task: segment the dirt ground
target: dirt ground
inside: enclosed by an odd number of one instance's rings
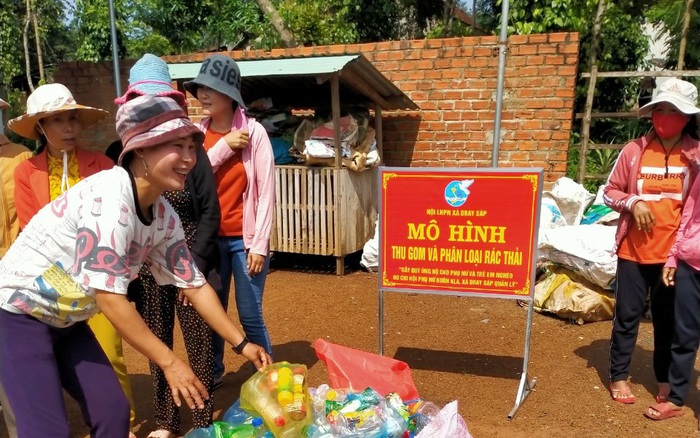
[[[695,416],[700,412],[700,397],[696,388],[691,390],[685,417],[656,423],[642,417],[643,409],[653,402],[656,386],[652,368],[652,327],[649,321],[643,321],[632,365],[631,387],[639,399],[633,406],[612,403],[607,391],[607,351],[611,322],[603,322],[577,326],[566,321],[534,313],[529,376],[537,379],[536,387],[511,421],[506,418],[515,400],[521,370],[527,310],[509,300],[415,294],[385,293],[385,354],[407,362],[413,370],[413,378],[422,397],[442,405],[453,400],[459,400],[459,409],[474,437],[514,438],[519,437],[697,437]],[[300,269],[294,262],[278,264],[269,274],[264,304],[265,317],[273,341],[276,359],[305,364],[310,368],[310,386],[328,382],[325,366],[316,357],[310,344],[317,338],[376,353],[378,344],[378,290],[376,274],[356,271],[339,278],[325,269]],[[137,406],[137,435],[144,438],[152,429],[151,383],[146,359],[127,345],[126,354]],[[252,368],[228,349],[225,360],[227,369],[223,387],[214,393],[217,419],[238,398],[240,386],[252,373]],[[68,401],[69,416],[77,438],[88,434],[75,403]],[[191,426],[189,413],[183,409],[183,431]],[[175,349],[184,358],[180,336]],[[235,310],[229,314],[236,320]]]

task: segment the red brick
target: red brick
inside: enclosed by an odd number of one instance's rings
[[[494,56],[493,52],[493,48],[489,47],[474,47],[473,57],[480,58],[489,58]]]
[[[378,62],[385,61],[389,60],[389,53],[391,52],[384,51],[382,52],[380,52],[375,55],[375,62]]]
[[[546,64],[550,65],[554,65],[556,66],[565,64],[565,57],[560,55],[554,55],[550,56],[546,56],[545,61]]]
[[[508,41],[511,44],[516,44],[518,45],[523,44],[527,44],[528,42],[528,35],[513,35],[509,36]]]
[[[522,129],[529,130],[538,130],[542,129],[542,121],[536,120],[529,120],[531,121],[526,121],[522,123]]]
[[[542,43],[546,43],[548,38],[548,34],[530,34],[528,39],[530,44]]]
[[[570,41],[570,39],[568,38],[570,34],[566,33],[550,33],[548,36],[548,41],[551,43],[557,43]]]
[[[576,54],[580,51],[579,50],[578,44],[568,44],[564,45],[560,45],[556,47],[558,48],[557,52],[561,54]]]
[[[539,66],[545,64],[545,57],[540,55],[535,55],[537,56],[529,56],[527,59],[526,65],[534,65]]]
[[[520,56],[535,55],[538,53],[538,46],[534,45],[521,45],[523,46],[518,46],[518,53]]]
[[[459,48],[459,53],[456,57],[466,57],[468,58],[474,56],[474,48],[472,47],[463,46]]]

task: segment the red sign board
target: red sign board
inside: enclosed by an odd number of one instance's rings
[[[519,298],[531,296],[533,288],[534,259],[542,185],[542,169],[465,169],[447,170],[428,168],[382,168],[380,175],[380,286],[383,290],[420,291]]]

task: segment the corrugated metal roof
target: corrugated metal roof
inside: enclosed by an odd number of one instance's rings
[[[287,106],[299,109],[331,107],[329,78],[338,72],[340,80],[340,101],[342,106],[353,105],[372,106],[377,103],[383,110],[418,109],[417,105],[397,87],[377,70],[363,55],[333,56],[237,61],[242,77],[242,92],[245,102],[251,102],[262,97],[271,97],[276,107]],[[184,81],[194,78],[198,74],[201,63],[185,63],[181,64],[169,64],[169,70],[173,80]]]

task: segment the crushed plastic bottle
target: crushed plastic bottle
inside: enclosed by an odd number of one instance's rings
[[[252,422],[253,416],[249,413],[240,407],[240,399],[237,399],[229,408],[224,414],[222,418],[224,422],[234,425],[249,424]]]
[[[184,437],[185,438],[212,438],[215,436],[211,434],[211,426],[208,428],[200,428],[194,429],[187,433]]]

